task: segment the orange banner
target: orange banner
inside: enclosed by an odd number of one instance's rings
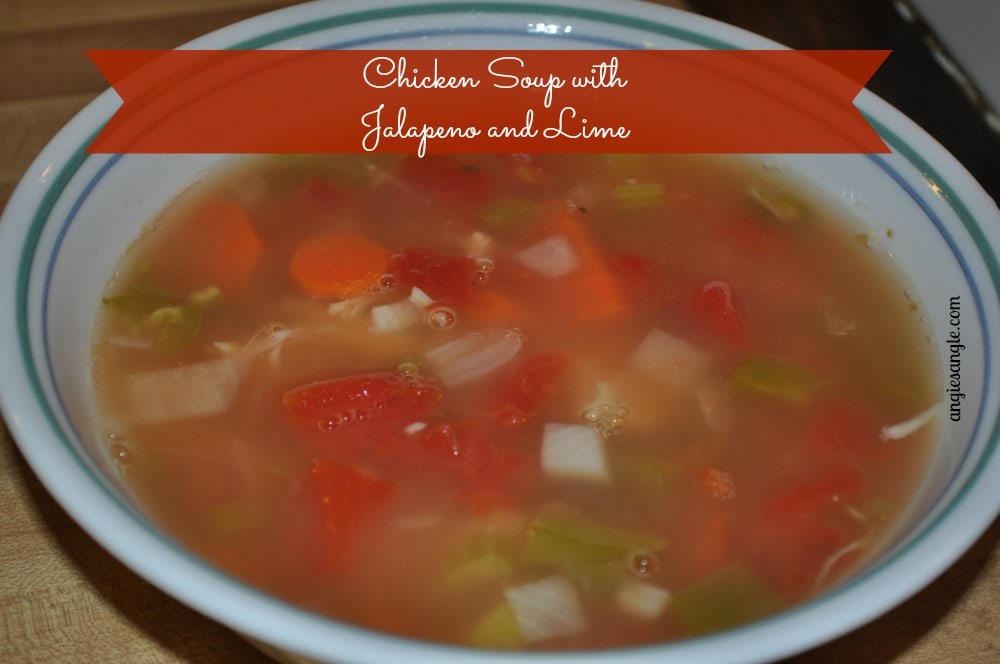
[[[527,51],[212,51],[176,50],[168,51],[90,51],[88,55],[123,99],[123,104],[88,148],[90,153],[342,153],[381,152],[426,154],[434,152],[805,153],[875,153],[889,150],[853,105],[854,98],[888,55],[888,51],[607,51],[603,50]]]

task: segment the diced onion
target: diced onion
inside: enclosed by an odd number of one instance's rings
[[[480,333],[470,335],[448,342],[425,353],[425,359],[443,383],[449,386],[455,386],[471,382],[491,373],[511,360],[518,354],[522,345],[521,336],[513,331],[505,331],[486,334]]]
[[[617,589],[615,595],[615,601],[618,607],[626,613],[642,619],[653,619],[662,614],[670,599],[670,591],[647,582],[635,579],[625,579]]]
[[[355,297],[335,302],[329,305],[327,309],[328,315],[346,320],[357,318],[372,306],[375,298],[369,295],[360,295]]]
[[[598,431],[587,425],[548,423],[544,429],[541,456],[541,463],[544,470],[551,475],[575,478],[602,483],[610,481],[610,473],[605,455],[603,439]]]
[[[412,286],[408,301],[420,308],[424,308],[434,303],[434,300],[428,294],[418,287],[413,287]]]
[[[128,412],[134,422],[146,424],[219,414],[227,410],[233,401],[242,374],[241,365],[236,358],[229,357],[135,374],[128,377]]]
[[[579,266],[579,258],[569,241],[563,235],[557,235],[546,239],[513,255],[517,260],[531,269],[548,278],[557,278],[565,276],[576,270]]]
[[[709,355],[697,346],[660,330],[654,329],[638,344],[631,357],[631,364],[657,381],[676,388],[690,387],[705,373],[709,363]]]
[[[512,609],[518,626],[526,641],[535,642],[559,636],[566,636],[580,633],[587,627],[583,610],[574,587],[565,579],[559,576],[552,576],[530,583],[507,588],[504,593],[507,600]]]
[[[406,329],[420,323],[422,316],[422,310],[409,299],[405,299],[393,303],[375,306],[370,311],[371,320],[369,331],[376,334],[390,333]]]

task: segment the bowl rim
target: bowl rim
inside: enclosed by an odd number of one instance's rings
[[[994,399],[982,408],[992,420],[988,446],[963,488],[914,542],[832,592],[770,618],[726,632],[673,643],[618,650],[581,653],[496,653],[402,639],[337,622],[276,600],[211,567],[168,540],[131,509],[117,501],[79,459],[45,456],[52,449],[66,449],[59,425],[43,398],[31,356],[32,343],[26,321],[29,302],[29,255],[21,247],[36,243],[48,216],[67,183],[89,157],[66,146],[92,139],[95,118],[108,118],[117,106],[117,98],[110,89],[86,106],[43,149],[16,188],[0,222],[0,252],[4,265],[18,265],[15,276],[0,294],[0,303],[16,314],[2,326],[4,354],[22,355],[16,371],[0,374],[0,408],[18,446],[47,489],[85,530],[120,560],[167,593],[232,628],[313,657],[332,657],[339,651],[354,652],[355,661],[379,662],[427,657],[426,661],[508,662],[512,660],[658,662],[671,655],[682,662],[705,646],[725,640],[731,656],[750,654],[756,633],[793,628],[780,647],[771,647],[762,655],[768,659],[791,655],[848,632],[896,606],[945,570],[985,531],[1000,510],[1000,490],[978,480],[989,471],[1000,471],[997,449],[1000,432]],[[180,48],[256,48],[306,34],[304,26],[317,23],[316,15],[327,16],[326,28],[348,20],[379,20],[399,11],[406,15],[476,11],[517,13],[536,12],[573,19],[588,20],[682,36],[710,48],[786,48],[769,40],[714,20],[659,5],[622,0],[611,13],[600,0],[544,0],[409,2],[351,0],[307,3],[258,16],[199,37]],[[955,158],[905,116],[867,90],[856,99],[865,116],[891,146],[940,188],[934,194],[954,211],[982,253],[996,291],[1000,276],[995,250],[1000,244],[996,231],[981,226],[977,218],[1000,220],[996,205]],[[810,624],[805,618],[833,602],[845,604],[862,592],[879,598],[857,603],[867,607],[839,620],[836,626]],[[249,617],[231,609],[249,602],[265,611]],[[180,585],[174,578],[179,565],[191,579]],[[954,515],[961,508],[966,518],[964,529],[956,527]],[[888,563],[902,559],[909,563],[890,571]],[[921,551],[933,548],[936,555],[913,555],[918,546]],[[94,504],[109,508],[93,512],[84,508]],[[906,575],[923,579],[919,584],[901,575],[906,566]],[[337,645],[323,645],[322,633]],[[41,426],[45,444],[36,444]],[[210,588],[216,593],[207,598],[201,589]],[[377,644],[380,649],[374,656],[366,652]],[[764,661],[738,658],[713,661]]]

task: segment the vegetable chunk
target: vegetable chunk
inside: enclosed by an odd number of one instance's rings
[[[314,296],[338,299],[348,299],[376,289],[380,278],[387,270],[392,253],[364,237],[333,232],[313,237],[298,247],[291,259],[289,270],[296,283],[307,293]]]

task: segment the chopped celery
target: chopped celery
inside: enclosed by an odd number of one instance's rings
[[[103,305],[113,310],[129,325],[136,331],[143,325],[151,312],[161,308],[177,304],[177,299],[162,293],[151,291],[142,291],[102,299]]]
[[[661,206],[666,200],[665,190],[662,183],[640,183],[631,182],[614,187],[614,197],[618,207],[626,209],[635,209]]]
[[[508,602],[504,601],[491,611],[474,626],[469,634],[468,641],[470,645],[481,648],[504,649],[514,649],[524,646],[524,641],[513,610]]]
[[[776,612],[782,607],[776,594],[756,575],[743,565],[738,563],[713,573],[676,593],[670,605],[679,620],[692,634],[703,634],[733,627],[759,619]]]
[[[792,405],[806,405],[823,385],[822,380],[806,368],[792,361],[768,356],[753,356],[742,362],[736,369],[733,375],[733,380],[736,385],[752,392]]]
[[[752,185],[747,190],[751,197],[772,215],[776,219],[784,223],[791,223],[800,220],[804,215],[806,211],[804,203],[798,199],[784,192],[762,189]]]
[[[525,199],[507,197],[493,201],[485,206],[480,213],[480,220],[483,225],[495,231],[508,232],[519,232],[525,230],[536,222],[540,217],[542,209],[539,204]]]
[[[510,558],[496,551],[489,551],[476,557],[466,560],[445,575],[442,581],[442,586],[446,592],[464,593],[473,588],[479,588],[490,585],[499,585],[509,580],[513,574],[514,568]]]
[[[605,561],[566,563],[562,567],[563,574],[589,595],[609,595],[627,577],[627,569],[621,557]]]
[[[202,307],[197,305],[169,306],[154,310],[147,319],[149,325],[157,334],[153,347],[169,353],[178,353],[188,346],[199,330],[202,322]]]
[[[611,561],[623,561],[628,554],[640,552],[654,552],[663,549],[666,544],[661,538],[608,525],[599,522],[564,504],[554,503],[543,506],[529,527],[522,553],[524,563],[562,566]]]
[[[648,495],[658,497],[671,486],[676,476],[677,470],[661,460],[657,459],[645,459],[618,455],[612,465],[612,470],[618,484],[628,490],[641,495]]]
[[[186,301],[154,290],[136,292],[102,299],[103,304],[118,313],[131,328],[134,335],[152,338],[154,347],[163,352],[178,353],[189,345],[201,327],[203,307],[219,298],[222,292],[217,287],[211,286],[192,293]]]

